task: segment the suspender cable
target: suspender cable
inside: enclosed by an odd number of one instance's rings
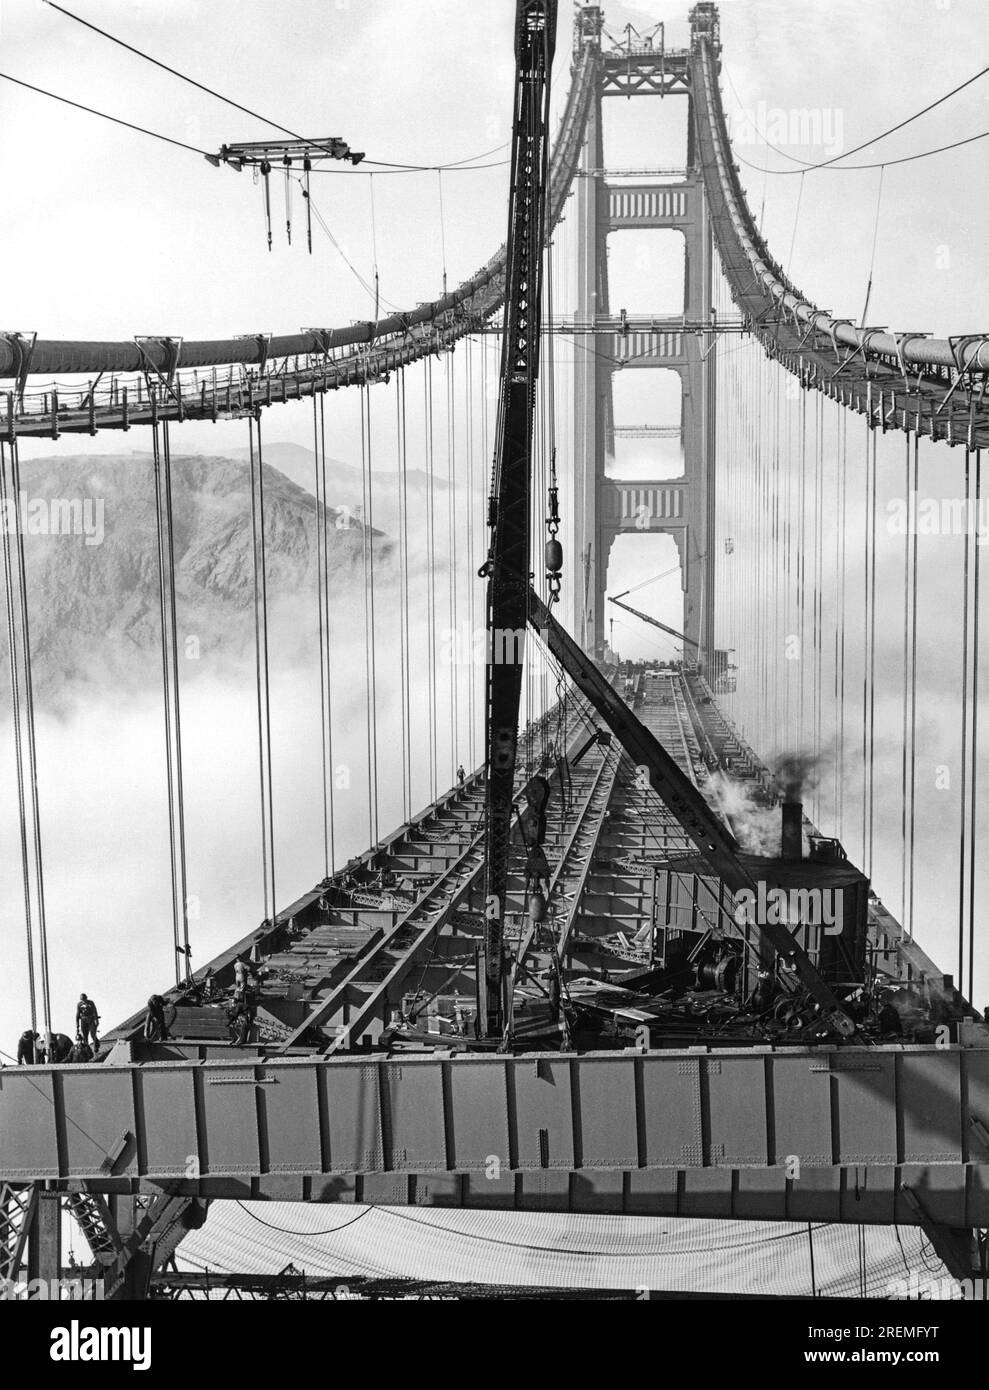
[[[818,392],[816,399],[816,426],[815,509],[814,639],[815,649],[815,718],[814,741],[815,766],[820,767],[822,752],[822,740],[824,660],[823,637],[823,553],[824,481],[824,433],[825,427],[824,396]],[[820,778],[814,778],[814,806],[819,819],[821,810],[820,789]]]
[[[484,478],[485,461],[491,457],[489,398],[489,346],[487,336],[481,338],[481,461],[480,478]],[[485,548],[483,527],[484,517],[484,489],[478,488],[476,511],[480,549],[483,554]],[[472,569],[472,591],[476,606],[478,580],[474,577],[476,572]],[[479,704],[483,704],[484,697],[478,682],[475,686],[476,698]]]
[[[793,257],[801,207],[805,171],[801,171],[801,175],[799,184],[792,231],[790,247],[786,265],[786,273],[792,280],[793,264]]]
[[[371,469],[371,445],[370,398],[367,383],[363,382],[360,388],[363,519],[362,534],[362,551],[365,592],[365,665],[368,777],[368,804],[369,826],[372,844],[377,844],[378,836],[377,733],[376,724],[376,672],[373,531],[373,481]]]
[[[773,540],[772,563],[772,596],[774,637],[773,651],[778,654],[784,650],[785,628],[783,624],[784,610],[780,595],[782,564],[782,502],[780,480],[780,447],[781,373],[779,368],[774,368],[772,375],[774,408],[772,484],[773,490],[773,509],[772,532]],[[780,681],[775,678],[771,683],[773,729],[780,729],[783,715],[781,708]]]
[[[971,528],[966,524],[963,545],[962,645],[961,770],[959,842],[958,952],[958,988],[965,994],[965,956],[967,820],[967,806],[968,726],[970,622],[969,612]],[[965,518],[971,517],[971,454],[967,449],[964,458],[965,500]],[[973,993],[969,980],[968,997]]]
[[[4,573],[13,724],[18,797],[26,939],[26,953],[31,1029],[37,1031],[37,1008],[35,970],[35,949],[31,895],[31,873],[28,831],[27,798],[22,731],[20,660],[18,650],[17,622],[15,614],[15,593],[9,528],[5,526],[0,528]],[[11,493],[16,504],[16,490],[8,486],[7,446],[0,441],[0,503],[5,514],[9,514],[8,499]]]
[[[840,462],[841,472],[841,515],[838,648],[839,673],[838,684],[838,760],[839,774],[837,804],[837,826],[839,838],[843,838],[844,828],[845,751],[846,680],[846,615],[847,577],[847,435],[848,413],[842,410],[840,418],[841,424]]]
[[[425,362],[424,389],[425,442],[426,448],[426,528],[428,675],[428,712],[430,768],[430,801],[437,800],[437,780],[436,771],[437,747],[436,633],[435,532],[434,489],[434,457],[432,359],[427,357]]]
[[[873,442],[870,426],[867,422],[866,433],[865,505],[865,553],[863,575],[863,685],[862,729],[862,865],[864,873],[869,874],[871,868],[868,854],[870,741],[869,736],[869,724],[870,666],[869,659],[871,607],[870,602],[870,546],[873,533],[871,522],[871,501],[870,470],[874,463]]]
[[[163,425],[163,450],[168,556],[173,705],[177,839],[179,874],[179,889],[182,914],[182,939],[187,977],[191,977],[191,954],[187,905],[187,873],[180,698],[178,664],[174,538],[174,521],[171,476],[170,428],[167,420]]]
[[[329,550],[329,518],[326,505],[327,499],[325,402],[325,393],[321,393],[319,399],[320,441],[320,470],[323,503],[322,520],[324,569],[323,574],[323,605],[326,621],[325,685],[326,699],[326,742],[329,773],[329,851],[330,873],[335,869],[335,772],[333,752],[332,659],[332,626],[330,620],[330,588],[328,554]]]
[[[911,566],[912,570],[911,589],[910,678],[909,769],[908,791],[909,795],[909,841],[907,894],[909,909],[904,925],[908,935],[912,937],[914,921],[914,903],[916,792],[917,671],[918,613],[918,597],[919,567],[917,526],[913,525],[911,540]],[[915,508],[919,484],[919,435],[913,435],[913,469],[912,492]]]
[[[18,525],[16,548],[19,587],[20,621],[23,648],[24,696],[28,758],[28,788],[30,796],[33,832],[36,905],[43,1016],[47,1036],[51,1035],[51,1012],[44,877],[39,804],[31,645],[24,545],[22,528]],[[10,445],[11,487],[14,497],[18,498],[21,492],[19,454],[19,447],[16,440]]]
[[[980,569],[981,549],[977,543],[975,550],[973,584],[972,650],[972,696],[971,700],[972,718],[969,832],[968,972],[970,994],[974,994],[974,962],[977,830],[978,734],[979,693],[980,583]],[[981,501],[981,451],[977,449],[975,457],[975,508],[978,515]]]
[[[475,740],[474,679],[473,640],[475,629],[474,491],[475,487],[474,458],[474,338],[468,335],[467,344],[465,382],[466,400],[466,428],[467,484],[465,505],[466,533],[466,571],[468,583],[467,602],[467,622],[469,635],[467,681],[467,733],[468,765],[472,770],[475,765]]]
[[[799,551],[797,571],[797,584],[799,619],[799,657],[798,668],[800,675],[799,700],[799,726],[798,747],[802,750],[806,748],[805,704],[806,670],[806,656],[806,532],[807,510],[806,479],[807,429],[807,391],[802,391],[800,398],[800,469],[798,503],[799,525]]]
[[[910,542],[910,520],[912,508],[911,481],[910,433],[905,436],[905,467],[904,486],[907,503],[907,522],[904,537],[904,578],[902,708],[901,755],[901,922],[906,925],[908,909],[908,804],[909,800],[908,777],[910,644],[909,640],[910,600],[911,593],[910,578],[911,547]]]
[[[867,287],[862,314],[859,322],[864,326],[868,324],[868,310],[871,296],[881,203],[885,166],[880,164],[873,234],[869,273]]]
[[[161,492],[161,449],[160,428],[156,417],[151,426],[151,447],[154,459],[154,514],[158,554],[158,615],[161,625],[161,701],[163,705],[165,724],[165,781],[168,797],[168,849],[172,904],[172,942],[175,954],[175,984],[182,984],[182,908],[179,904],[178,873],[175,851],[175,766],[172,745],[172,707],[171,684],[168,677],[169,664],[168,631],[168,601],[167,596],[168,574],[167,551],[165,547],[164,508]]]
[[[174,667],[177,648],[173,641],[174,627],[174,548],[170,542],[172,512],[170,506],[170,465],[163,447],[162,428],[155,417],[152,426],[153,460],[161,638],[162,680],[169,831],[170,872],[176,985],[189,973],[188,932],[186,909],[184,842],[184,821],[180,832],[176,780],[182,761],[176,755],[176,711],[177,681]]]
[[[260,418],[260,407],[248,421],[252,507],[256,672],[257,695],[263,891],[265,920],[274,921],[276,907],[273,811],[267,591],[263,463]]]
[[[871,876],[873,869],[875,787],[875,708],[876,594],[877,508],[877,435],[872,431],[871,527],[870,620],[869,671],[869,727],[868,740],[869,762],[868,774],[869,788],[868,855],[866,872]]]
[[[319,419],[322,394],[313,393],[314,470],[315,474],[316,524],[316,553],[317,557],[316,576],[318,616],[320,683],[322,786],[324,841],[324,876],[329,877],[331,871],[329,798],[332,776],[328,759],[327,732],[327,704],[326,691],[327,663],[326,659],[328,618],[324,601],[325,593],[324,582],[325,498],[321,484],[321,459]]]
[[[456,515],[456,458],[455,357],[451,351],[445,355],[447,410],[447,459],[448,599],[450,635],[449,649],[450,743],[450,785],[454,785],[460,753],[458,682],[459,664],[457,656],[461,646],[458,641]]]
[[[400,694],[402,741],[402,792],[403,820],[408,821],[411,817],[411,727],[409,609],[408,536],[407,497],[407,426],[405,380],[405,372],[403,367],[397,374],[396,402],[397,420],[396,424],[399,467],[397,476],[399,517],[400,639]]]
[[[374,305],[374,323],[379,319],[380,294],[376,231],[375,203],[374,198],[373,173],[368,173],[368,180],[370,207],[371,233],[373,263]]]
[[[441,254],[442,264],[442,276],[443,296],[447,294],[447,275],[444,210],[443,195],[442,170],[438,168],[437,171]]]

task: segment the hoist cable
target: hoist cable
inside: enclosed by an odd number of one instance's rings
[[[318,208],[310,197],[308,201],[308,205],[319,226],[340,256],[355,278],[371,299],[384,305],[395,312],[399,312],[400,308],[385,296],[381,295],[377,284],[372,285],[360,272],[346,254]]]

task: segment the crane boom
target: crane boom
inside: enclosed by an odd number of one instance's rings
[[[739,858],[739,847],[731,833],[669,753],[631,711],[595,665],[559,623],[535,592],[530,589],[528,618],[558,662],[590,702],[637,765],[647,768],[650,784],[676,818],[711,870],[734,894],[744,890],[757,894],[757,884]],[[834,1031],[843,1036],[854,1034],[855,1026],[804,950],[786,926],[767,919],[756,924],[817,1003]]]
[[[503,937],[530,567],[530,498],[535,384],[538,375],[541,291],[548,162],[550,77],[555,43],[557,0],[517,0],[515,38],[516,69],[513,120],[511,188],[506,253],[506,302],[492,494],[490,501],[491,544],[482,575],[487,578],[486,722],[487,773],[485,831],[485,934],[482,1014],[485,1037],[500,1037],[505,1029]]]
[[[666,633],[699,650],[700,644],[693,639],[652,617],[622,602],[618,599],[609,597],[608,601],[646,622],[657,627]]]

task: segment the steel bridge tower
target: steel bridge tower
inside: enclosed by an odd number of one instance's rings
[[[712,303],[712,238],[706,197],[695,144],[688,50],[666,50],[662,31],[643,41],[629,35],[620,48],[602,50],[603,12],[598,6],[586,6],[577,16],[576,44],[595,48],[597,73],[575,195],[578,248],[576,319],[591,330],[596,350],[575,353],[574,405],[575,417],[575,605],[573,630],[584,649],[601,657],[605,638],[604,610],[609,556],[619,534],[662,533],[673,535],[679,554],[684,601],[683,632],[699,645],[701,667],[706,667],[714,635],[715,356],[713,335],[683,332],[684,322],[708,321]],[[675,370],[681,383],[680,438],[684,470],[678,478],[625,481],[608,471],[614,457],[613,377],[617,370],[650,369]],[[690,103],[684,176],[674,178],[667,172],[618,179],[605,169],[602,112],[604,98],[682,96]],[[686,241],[683,314],[637,319],[633,306],[610,305],[606,244],[610,233],[627,229],[669,229],[679,231]]]

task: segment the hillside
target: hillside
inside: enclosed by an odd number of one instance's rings
[[[100,688],[141,688],[160,677],[159,595],[153,473],[150,453],[23,461],[21,482],[27,520],[25,545],[36,690],[41,700],[60,704],[93,683]],[[207,668],[214,673],[254,652],[254,595],[249,468],[244,460],[206,456],[175,456],[172,461],[178,630],[183,679]],[[283,657],[308,640],[315,626],[317,504],[313,495],[266,461],[264,475],[269,607]],[[359,521],[337,507],[328,507],[329,573],[334,599],[362,593],[362,534]],[[53,499],[70,499],[88,534],[31,534],[33,516],[54,518]],[[375,561],[387,561],[392,546],[375,527]],[[6,632],[0,638],[0,651],[6,655]]]

